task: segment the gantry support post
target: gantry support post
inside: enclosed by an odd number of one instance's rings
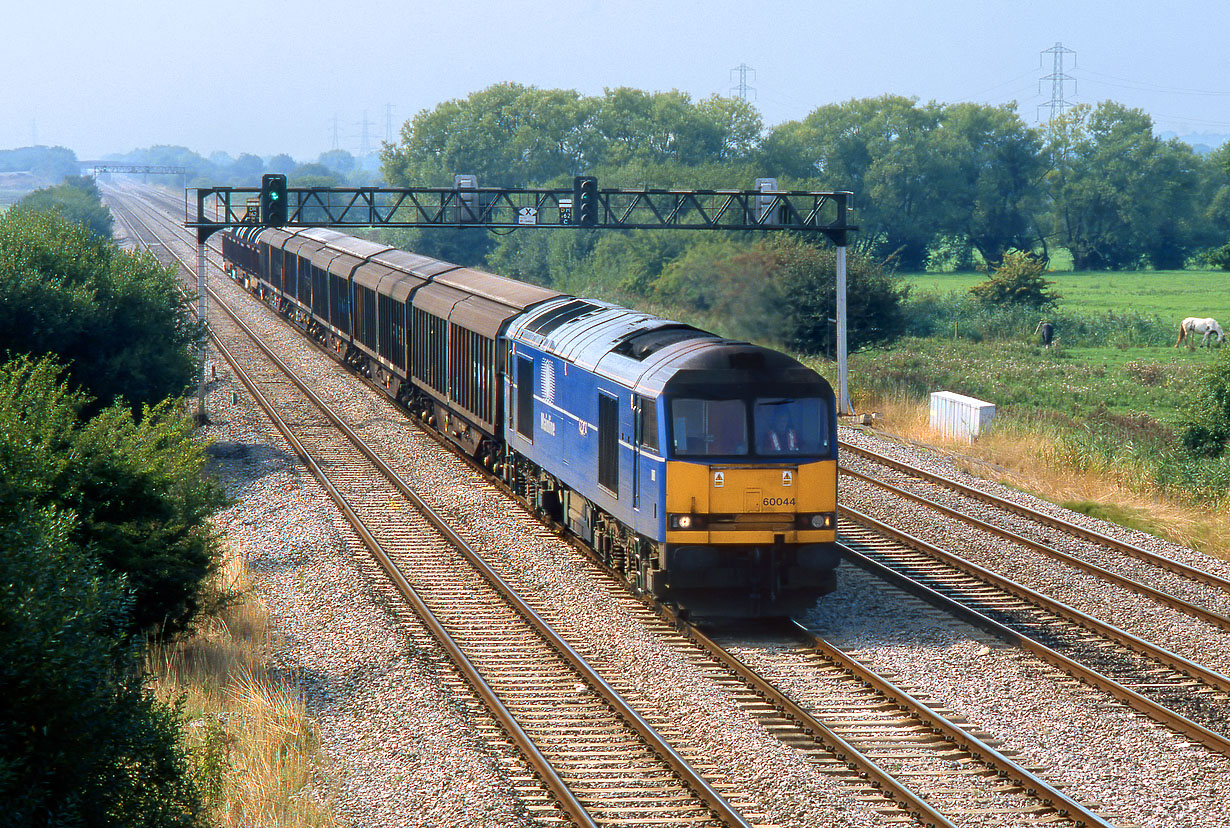
[[[853,414],[848,391],[847,360],[847,312],[846,279],[846,260],[847,248],[844,242],[836,246],[836,307],[838,382],[839,391],[838,406],[838,413],[844,415]]]
[[[197,315],[198,321],[201,325],[200,331],[198,372],[197,409],[195,417],[197,425],[207,424],[209,420],[205,410],[204,399],[207,381],[206,376],[206,355],[207,339],[206,316],[207,309],[206,302],[206,284],[205,280],[206,266],[206,239],[199,237],[197,252]]]

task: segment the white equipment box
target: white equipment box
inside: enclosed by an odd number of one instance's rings
[[[995,405],[981,400],[947,391],[941,391],[930,394],[930,426],[944,437],[963,439],[971,442],[989,426],[994,417]]]

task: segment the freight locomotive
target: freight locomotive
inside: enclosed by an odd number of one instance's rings
[[[837,467],[835,395],[825,379],[786,355],[658,317],[455,265],[325,229],[246,228],[221,235],[225,270],[234,278],[502,480],[544,516],[565,527],[635,588],[694,617],[751,617],[784,615],[804,610],[835,587]]]

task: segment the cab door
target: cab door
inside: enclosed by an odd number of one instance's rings
[[[646,529],[653,526],[658,516],[658,482],[652,472],[661,462],[656,458],[660,451],[658,430],[657,399],[635,395],[634,408],[634,429],[632,442],[634,446],[634,491],[635,505],[638,510],[646,510],[644,525]]]

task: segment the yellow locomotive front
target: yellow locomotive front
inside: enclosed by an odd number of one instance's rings
[[[732,377],[694,377],[691,383],[674,383],[667,403],[668,451],[665,474],[665,556],[671,599],[694,614],[730,617],[788,615],[806,610],[820,596],[834,590],[839,555],[836,546],[837,467],[834,399],[830,386],[815,373],[796,364],[785,369],[748,377],[741,383],[715,381]]]

